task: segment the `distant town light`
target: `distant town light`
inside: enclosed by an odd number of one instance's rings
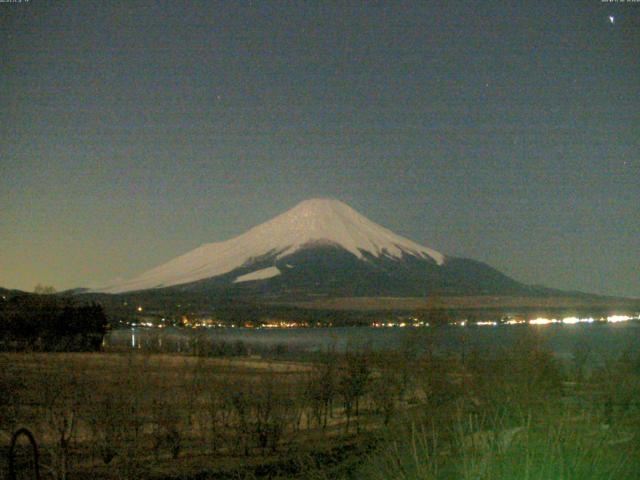
[[[564,324],[575,324],[580,322],[580,319],[576,317],[567,317],[562,320],[563,325]]]
[[[522,324],[526,323],[526,321],[525,320],[515,319],[510,319],[505,322],[505,324],[509,325]]]
[[[531,325],[544,325],[556,323],[559,321],[555,319],[550,319],[539,317],[540,318],[533,319],[529,321],[530,326]]]

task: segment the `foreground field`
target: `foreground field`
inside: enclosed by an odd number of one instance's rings
[[[371,402],[365,399],[364,383],[374,385],[373,364],[364,362],[364,355],[357,354],[311,363],[272,361],[249,357],[226,359],[171,355],[82,353],[31,354],[13,353],[0,356],[2,419],[0,426],[0,443],[9,445],[11,433],[21,426],[34,433],[42,454],[41,463],[48,478],[163,478],[169,474],[192,475],[208,472],[222,478],[226,475],[245,476],[268,465],[280,465],[278,469],[291,470],[290,461],[325,454],[332,455],[359,448],[353,445],[351,434],[369,429],[378,421]],[[26,446],[20,454],[28,460]],[[369,410],[363,415],[361,403]]]
[[[274,361],[248,357],[227,359],[184,356],[110,353],[80,354],[0,354],[0,443],[8,446],[11,433],[21,426],[33,432],[40,448],[43,479],[233,478],[386,479],[637,479],[640,468],[640,358],[635,351],[604,359],[591,369],[587,367],[590,352],[576,348],[573,362],[560,364],[536,336],[527,335],[513,348],[454,355],[436,355],[428,346],[435,341],[430,335],[416,339],[421,348],[409,345],[397,352],[328,352],[307,363]],[[16,456],[17,471],[30,479],[30,451],[22,442]],[[1,466],[3,475],[8,473],[5,447]]]

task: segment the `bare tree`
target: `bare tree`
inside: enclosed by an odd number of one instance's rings
[[[249,455],[250,447],[251,419],[251,400],[252,392],[250,392],[250,386],[245,379],[233,378],[227,385],[227,394],[225,400],[229,406],[233,413],[232,425],[235,431],[235,436],[234,449],[238,452],[240,452],[247,456]]]
[[[34,293],[42,295],[47,295],[56,293],[56,289],[52,286],[48,286],[38,283],[34,288]]]
[[[356,429],[358,433],[360,428],[359,415],[360,400],[366,392],[371,374],[368,352],[347,352],[344,357],[338,385],[339,391],[342,398],[346,417],[346,431],[349,432],[350,421],[353,414],[357,419]]]
[[[151,416],[153,427],[153,449],[157,459],[159,458],[161,449],[164,445],[168,448],[173,459],[177,459],[182,448],[182,436],[180,428],[181,418],[180,411],[183,407],[180,405],[175,405],[162,395],[153,399],[151,403]]]
[[[107,422],[112,422],[110,428],[115,431],[116,450],[117,455],[112,465],[115,473],[120,479],[142,478],[146,472],[147,466],[145,459],[146,453],[143,442],[144,429],[149,420],[145,413],[150,410],[149,400],[151,390],[155,387],[156,380],[153,375],[149,357],[135,354],[129,354],[122,365],[115,369],[112,377],[105,381],[110,381],[109,390],[112,397],[113,414],[106,418]]]
[[[275,452],[286,429],[294,424],[299,418],[298,405],[295,401],[290,379],[278,377],[273,371],[261,376],[252,407],[258,445],[264,453],[269,449]]]
[[[389,361],[394,357],[389,357],[377,362],[376,368],[370,386],[370,396],[373,404],[377,412],[382,416],[384,424],[387,425],[395,411],[397,403],[401,397],[404,388],[402,376],[403,372],[396,369],[396,365]]]
[[[195,358],[191,357],[185,357],[182,371],[185,371],[183,390],[184,388],[188,427],[191,427],[193,423],[193,414],[197,411],[196,407],[199,400],[205,389],[205,368],[204,366],[205,358],[200,356]]]
[[[229,380],[224,376],[211,374],[206,377],[204,384],[204,409],[207,415],[209,439],[208,440],[212,453],[216,453],[220,446],[224,433],[224,429],[228,427],[230,413],[229,404],[225,401],[225,397]]]
[[[0,431],[5,432],[9,436],[14,432],[18,425],[21,412],[20,406],[22,403],[22,391],[24,388],[24,381],[21,377],[15,365],[9,359],[4,356],[0,356]]]
[[[51,367],[41,367],[47,371],[40,371],[37,389],[40,395],[39,402],[43,410],[46,432],[46,436],[52,438],[52,442],[47,444],[52,464],[48,467],[55,479],[66,480],[70,471],[72,442],[74,442],[82,409],[88,400],[86,385],[86,379],[77,371],[69,365],[55,365]]]

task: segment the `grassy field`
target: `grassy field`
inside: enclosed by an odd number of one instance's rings
[[[9,445],[11,433],[20,427],[26,427],[34,434],[40,447],[45,478],[163,478],[175,474],[195,476],[205,471],[222,478],[226,475],[248,479],[255,472],[267,468],[292,471],[302,467],[293,465],[300,460],[337,451],[358,449],[351,436],[376,420],[373,414],[364,415],[359,411],[364,385],[372,374],[369,365],[351,362],[366,370],[355,372],[347,362],[342,373],[338,373],[336,362],[344,362],[344,358],[315,364],[266,360],[248,357],[226,359],[171,355],[104,353],[11,353],[0,355],[1,403],[0,444]],[[353,381],[363,385],[347,385]]]
[[[308,362],[286,362],[247,357],[226,359],[188,356],[114,353],[0,354],[0,444],[8,446],[11,433],[23,426],[33,432],[40,448],[43,479],[274,478],[345,479],[637,479],[640,466],[640,355],[632,351],[608,358],[596,370],[586,368],[589,352],[577,350],[573,362],[561,364],[537,337],[527,333],[514,348],[469,353],[464,356],[437,356],[429,349],[407,347],[398,352],[327,352]],[[26,476],[30,470],[28,449],[22,441],[16,457],[19,472]],[[0,473],[7,477],[7,450],[4,446]],[[428,344],[434,340],[427,336],[419,341]]]
[[[563,369],[546,361],[539,351],[523,349],[519,352],[482,359],[472,367],[463,392],[451,392],[447,401],[435,408],[418,411],[404,412],[392,427],[382,432],[379,447],[358,472],[357,478],[423,480],[439,479],[492,480],[526,479],[531,480],[560,479],[565,480],[640,479],[640,357],[625,355],[610,361],[601,369],[585,374],[575,363]]]

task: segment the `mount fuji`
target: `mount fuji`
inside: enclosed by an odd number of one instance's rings
[[[221,242],[206,244],[131,279],[96,291],[104,293],[124,293],[158,289],[197,292],[217,292],[264,297],[294,297],[302,295],[353,296],[421,296],[435,293],[452,294],[522,294],[536,288],[520,283],[479,261],[448,256],[399,235],[369,220],[344,203],[333,199],[310,199],[300,203],[290,210],[232,239]]]

